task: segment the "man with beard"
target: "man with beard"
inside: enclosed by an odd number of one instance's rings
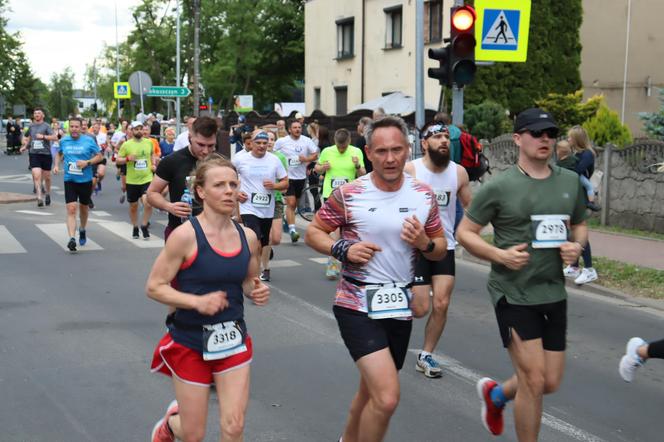
[[[36,107],[33,112],[33,122],[29,127],[27,134],[23,139],[23,145],[20,150],[21,153],[29,149],[29,164],[31,171],[34,184],[38,207],[49,206],[51,202],[50,194],[51,186],[51,171],[53,160],[50,148],[50,143],[57,140],[57,134],[54,134],[49,124],[44,121],[44,112],[40,107]]]
[[[412,308],[414,316],[421,317],[428,313],[430,300],[429,293],[432,288],[433,298],[432,309],[426,325],[424,343],[416,364],[416,369],[431,378],[442,376],[441,367],[432,355],[445,327],[448,309],[455,279],[455,247],[454,226],[457,198],[465,208],[470,204],[471,194],[468,175],[464,168],[450,160],[450,143],[449,132],[445,124],[433,122],[423,127],[421,145],[426,155],[407,164],[404,172],[431,186],[434,191],[447,242],[447,254],[439,261],[430,261],[423,256],[419,257],[415,270]]]

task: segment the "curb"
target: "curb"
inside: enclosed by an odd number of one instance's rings
[[[27,202],[32,202],[37,200],[37,197],[33,195],[22,194],[9,192],[0,192],[0,204],[22,203]]]

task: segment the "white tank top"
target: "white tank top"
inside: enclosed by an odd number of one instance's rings
[[[422,157],[413,161],[417,180],[426,183],[434,190],[436,197],[447,243],[447,250],[454,250],[456,246],[456,241],[454,235],[454,229],[456,214],[456,205],[458,186],[457,169],[457,164],[450,160],[448,167],[442,173],[435,173],[429,170],[424,164]]]

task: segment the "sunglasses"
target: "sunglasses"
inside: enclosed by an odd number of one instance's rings
[[[558,137],[559,131],[557,128],[546,128],[548,129],[536,130],[525,130],[519,133],[528,133],[534,138],[540,138],[545,134],[546,134],[548,138],[554,139]]]

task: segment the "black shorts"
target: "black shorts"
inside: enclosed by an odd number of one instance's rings
[[[150,184],[148,181],[148,183],[136,185],[134,184],[126,184],[127,201],[130,203],[134,203],[138,201],[146,192]]]
[[[121,176],[126,176],[127,169],[127,165],[125,164],[121,165],[117,165],[117,169],[119,170]]]
[[[420,254],[415,267],[413,285],[431,285],[432,276],[437,275],[446,275],[455,276],[455,250],[447,250],[445,257],[443,259],[436,261],[430,261]]]
[[[102,158],[104,159],[100,162],[93,165],[92,164],[93,170],[93,176],[96,177],[98,176],[98,169],[99,165],[106,165],[107,163],[107,162],[106,158]]]
[[[290,179],[288,188],[285,194],[287,196],[295,196],[298,200],[301,196],[307,180],[305,179],[300,179],[296,180],[294,179]]]
[[[53,159],[51,155],[33,154],[29,154],[29,165],[30,169],[35,168],[39,168],[46,171],[50,171],[52,167]]]
[[[385,319],[375,320],[369,318],[366,313],[337,306],[333,306],[333,311],[339,327],[342,338],[354,361],[356,361],[362,357],[388,347],[398,371],[403,367],[408,349],[412,326],[412,320]]]
[[[525,305],[509,304],[504,296],[498,302],[495,308],[496,317],[504,347],[508,348],[511,341],[511,330],[514,329],[522,340],[542,339],[544,349],[550,351],[564,351],[566,347],[567,313],[567,300],[552,303],[533,305]]]
[[[264,247],[269,245],[270,234],[270,230],[272,225],[272,218],[261,218],[257,216],[250,214],[242,214],[241,216],[243,224],[247,227],[254,231],[262,246]]]
[[[83,205],[89,205],[91,201],[92,187],[92,182],[90,181],[81,183],[70,181],[65,181],[64,184],[65,196],[65,200],[67,204],[71,203],[78,202]]]

